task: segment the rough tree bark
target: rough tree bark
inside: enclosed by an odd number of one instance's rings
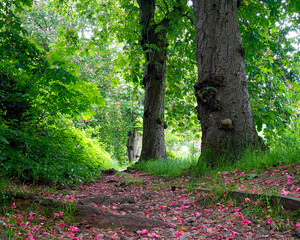
[[[164,93],[165,81],[166,61],[167,57],[166,50],[167,46],[166,37],[166,32],[163,23],[155,24],[154,20],[155,6],[155,0],[137,0],[141,11],[140,14],[140,22],[143,27],[141,34],[142,35],[141,44],[145,53],[145,69],[143,83],[145,90],[143,126],[142,150],[140,159],[143,160],[164,158],[167,156],[166,151],[164,133],[164,128],[166,125],[164,119]],[[159,31],[158,27],[164,27]]]
[[[245,52],[241,43],[241,39],[238,24],[237,12],[238,0],[194,0],[193,5],[195,16],[196,46],[198,69],[198,82],[194,85],[197,104],[198,119],[200,120],[202,131],[201,159],[202,157],[208,161],[213,166],[219,155],[235,156],[238,152],[246,147],[254,146],[259,139],[254,124],[248,91],[246,77],[245,64],[244,60]]]

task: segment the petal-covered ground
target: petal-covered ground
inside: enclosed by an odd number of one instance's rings
[[[282,166],[275,169],[269,168],[262,172],[255,172],[245,173],[238,170],[231,172],[221,172],[214,178],[208,176],[200,179],[192,179],[184,177],[175,179],[150,176],[144,173],[118,173],[114,175],[103,176],[95,183],[81,186],[73,191],[27,187],[14,186],[14,191],[36,193],[43,197],[71,203],[68,208],[56,209],[46,212],[41,208],[34,208],[24,211],[21,207],[21,202],[12,203],[6,214],[0,218],[0,229],[2,233],[2,239],[116,239],[124,240],[129,239],[297,239],[295,229],[300,227],[299,212],[291,212],[287,213],[283,210],[270,207],[267,201],[253,201],[246,197],[242,202],[231,199],[226,190],[231,189],[259,193],[275,193],[288,196],[300,197],[299,176],[299,166]],[[69,214],[75,211],[75,202],[107,211],[118,216],[125,216],[131,214],[135,216],[142,216],[149,219],[161,220],[164,224],[158,227],[130,230],[112,225],[104,228],[96,227],[86,223],[81,218],[75,221]],[[211,193],[205,193],[200,190],[204,188],[215,188]]]
[[[300,198],[300,166],[296,165],[292,166],[283,165],[276,168],[268,168],[262,171],[253,170],[253,171],[247,173],[243,171],[237,170],[229,172],[220,172],[218,177],[213,179],[210,182],[210,177],[204,177],[204,180],[200,186],[210,188],[217,184],[216,183],[224,185],[227,188],[233,189],[245,192],[249,192],[253,193],[274,195],[289,196],[293,197]]]

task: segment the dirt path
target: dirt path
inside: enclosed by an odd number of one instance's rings
[[[88,186],[82,186],[81,191],[85,194],[80,198],[88,198],[101,195],[109,196],[113,199],[128,198],[133,198],[135,203],[113,203],[96,207],[104,208],[116,214],[121,215],[134,214],[166,222],[168,226],[157,227],[150,229],[144,229],[142,228],[137,231],[130,231],[115,229],[109,231],[97,228],[95,233],[98,238],[107,239],[293,239],[294,230],[288,229],[279,232],[277,224],[273,222],[266,216],[265,220],[260,220],[252,216],[247,216],[247,208],[252,207],[250,202],[240,203],[235,203],[231,200],[210,194],[205,194],[200,191],[190,191],[194,185],[190,179],[182,179],[170,182],[162,178],[156,178],[140,173],[134,174],[125,174],[121,177],[113,176],[104,176],[99,181],[92,185]],[[219,202],[215,203],[216,198],[220,198]],[[266,211],[263,207],[260,211]]]
[[[205,181],[194,182],[189,178],[176,179],[155,177],[142,173],[119,173],[112,175],[104,175],[95,183],[81,186],[76,190],[69,193],[42,191],[41,196],[64,202],[77,202],[86,207],[82,212],[81,221],[70,225],[65,224],[62,212],[54,213],[54,219],[40,219],[40,224],[34,223],[27,218],[27,227],[21,231],[16,228],[17,235],[16,239],[117,239],[121,240],[132,239],[259,239],[297,239],[297,233],[300,229],[300,221],[292,220],[288,216],[279,216],[276,220],[266,202],[260,201],[256,202],[246,198],[239,202],[227,195],[226,186],[230,184],[237,185],[240,190],[267,189],[270,184],[278,182],[279,188],[285,189],[285,195],[296,196],[300,195],[299,176],[299,166],[288,167],[284,166],[273,174],[271,169],[261,173],[254,172],[250,173],[243,173],[239,171],[219,173],[220,178],[213,180],[206,177]],[[201,188],[210,188],[217,183],[222,186],[221,191],[214,191],[214,194],[201,192]],[[110,224],[106,224],[105,228],[93,227],[93,222],[109,222],[112,216],[115,222]],[[18,213],[18,205],[15,211],[16,216],[22,213]],[[38,212],[31,215],[37,218]],[[45,227],[50,222],[52,227]],[[243,181],[243,187],[239,184]],[[295,232],[295,226],[299,227]],[[92,209],[89,213],[88,208]]]

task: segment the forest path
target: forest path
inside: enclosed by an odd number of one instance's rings
[[[294,239],[295,230],[287,229],[279,232],[277,223],[271,221],[268,212],[269,208],[263,197],[257,202],[248,199],[246,193],[243,201],[238,201],[230,196],[226,190],[226,186],[241,191],[246,191],[259,194],[270,193],[278,193],[290,197],[300,197],[300,189],[299,166],[281,166],[277,169],[268,168],[264,171],[246,173],[238,170],[220,173],[218,178],[212,179],[208,176],[199,179],[163,177],[156,177],[143,173],[118,173],[114,175],[104,176],[93,185],[81,186],[80,191],[85,191],[85,197],[92,198],[99,195],[110,196],[109,204],[98,204],[98,206],[120,215],[134,214],[138,216],[145,216],[150,219],[161,220],[168,226],[155,227],[151,229],[141,228],[137,231],[115,231],[112,235],[112,230],[101,232],[99,237],[117,239],[230,239]],[[202,189],[212,189],[217,186],[222,187],[215,193],[203,192]],[[253,212],[251,210],[255,204],[263,205]],[[257,218],[254,213],[265,215],[265,219]],[[296,206],[299,206],[299,198],[295,198]],[[126,203],[124,199],[133,200]],[[282,223],[289,220],[282,219]],[[90,200],[91,205],[95,204]]]
[[[214,180],[208,176],[197,179],[192,179],[188,177],[155,177],[141,172],[105,172],[99,180],[91,184],[85,184],[74,190],[69,191],[65,190],[57,191],[42,190],[39,194],[39,198],[52,199],[63,204],[67,202],[76,202],[79,206],[76,212],[80,219],[73,222],[66,219],[63,210],[53,213],[52,217],[41,217],[37,220],[38,212],[31,214],[33,219],[28,221],[29,230],[20,231],[20,239],[118,239],[122,240],[131,239],[264,239],[295,239],[300,236],[299,209],[276,217],[276,207],[270,207],[268,203],[269,199],[264,197],[254,200],[248,196],[236,198],[229,194],[229,190],[246,190],[250,192],[261,193],[275,192],[288,196],[297,197],[293,199],[299,203],[300,188],[299,183],[300,166],[281,166],[276,169],[270,167],[264,171],[247,173],[239,170],[219,173]],[[18,208],[24,200],[16,201],[15,216],[22,213]],[[203,191],[204,187],[213,191],[209,192]]]

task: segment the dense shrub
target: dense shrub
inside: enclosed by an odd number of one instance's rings
[[[48,184],[66,183],[70,184],[78,182],[82,182],[99,177],[102,168],[108,168],[111,161],[110,157],[103,149],[100,143],[93,139],[87,138],[84,132],[74,128],[56,125],[53,124],[45,129],[36,131],[36,129],[18,130],[13,130],[4,125],[0,129],[1,142],[0,149],[1,154],[0,157],[1,164],[0,169],[2,176],[15,177],[22,181],[43,183]]]

